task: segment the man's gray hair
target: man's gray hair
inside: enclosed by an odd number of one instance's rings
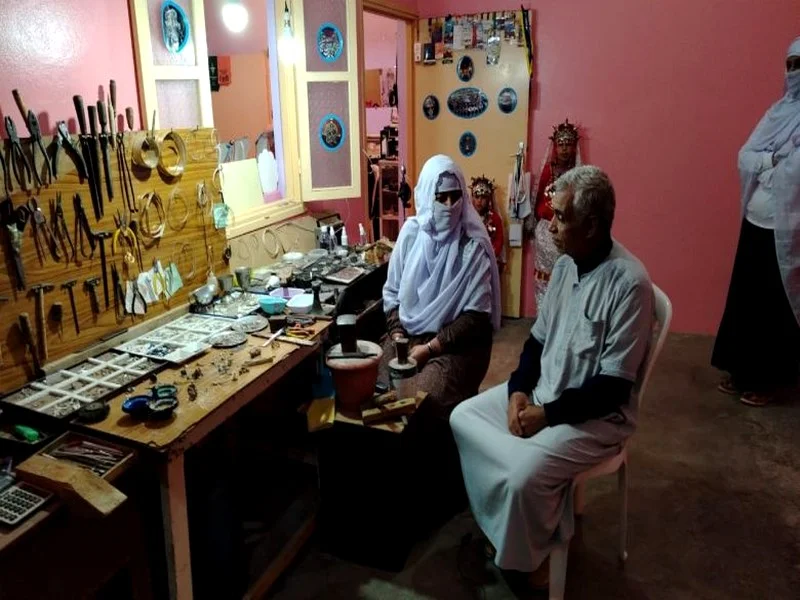
[[[583,165],[574,168],[561,175],[554,184],[554,192],[570,191],[573,195],[572,204],[577,220],[582,221],[592,214],[597,217],[601,228],[605,228],[606,232],[610,233],[613,222],[615,210],[615,194],[613,186],[607,174],[597,166]]]

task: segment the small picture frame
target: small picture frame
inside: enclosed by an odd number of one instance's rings
[[[458,60],[456,68],[458,79],[463,82],[468,82],[474,77],[474,63],[472,59],[469,55],[464,55]]]

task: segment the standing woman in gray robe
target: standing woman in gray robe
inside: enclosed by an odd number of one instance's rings
[[[451,411],[462,401],[476,394],[490,364],[493,331],[500,328],[500,281],[494,253],[488,233],[469,197],[469,190],[460,167],[449,157],[437,154],[423,165],[414,196],[417,214],[404,223],[390,260],[388,276],[383,292],[388,333],[382,342],[384,351],[379,378],[388,382],[388,363],[395,355],[392,342],[401,337],[410,339],[410,356],[418,362],[417,388],[428,393],[428,397],[411,419],[405,433],[408,461],[415,489],[426,495],[430,503],[414,497],[414,505],[420,507],[419,524],[422,530],[448,517],[465,502],[457,452],[448,421]]]
[[[776,389],[796,383],[800,353],[800,36],[791,45],[787,53],[784,96],[768,110],[739,153],[739,166],[743,220],[726,304],[712,356],[712,365],[729,373],[718,386],[719,391],[739,397],[743,403],[753,406],[768,405]]]

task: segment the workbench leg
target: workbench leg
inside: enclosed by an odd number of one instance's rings
[[[192,583],[189,532],[184,465],[184,457],[182,453],[170,458],[166,465],[162,466],[160,475],[161,483],[161,500],[167,562],[167,573],[171,600],[192,600]]]

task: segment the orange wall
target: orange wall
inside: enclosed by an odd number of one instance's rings
[[[219,141],[224,141],[244,136],[250,139],[250,156],[253,157],[255,140],[260,133],[272,127],[271,102],[268,91],[268,61],[266,52],[251,54],[231,55],[231,86],[221,86],[219,92],[212,92],[213,113]]]

